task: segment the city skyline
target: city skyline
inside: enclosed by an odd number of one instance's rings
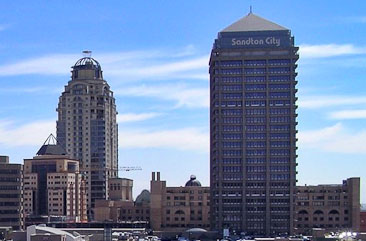
[[[40,2],[19,4],[11,3],[3,7],[4,16],[0,20],[1,49],[0,74],[0,100],[3,104],[0,110],[0,154],[10,156],[10,163],[22,163],[23,159],[32,158],[49,133],[56,133],[56,110],[58,97],[70,76],[71,67],[81,56],[81,51],[86,49],[94,51],[92,57],[100,62],[106,79],[115,93],[119,124],[119,166],[141,166],[144,170],[128,173],[119,173],[120,177],[135,179],[135,198],[143,188],[148,188],[150,171],[161,171],[172,185],[183,185],[189,174],[195,174],[204,186],[209,184],[208,63],[209,55],[216,33],[248,13],[250,3],[246,4],[236,1],[231,4],[208,1],[198,3],[189,1],[184,4],[170,3],[164,7],[142,2],[104,5],[95,3],[76,6],[65,6],[55,3],[44,7]],[[336,183],[351,176],[361,176],[361,181],[366,178],[363,163],[366,150],[362,143],[366,138],[366,131],[363,124],[366,114],[364,90],[366,41],[361,38],[366,24],[361,1],[344,6],[340,1],[329,4],[322,2],[293,3],[289,1],[252,4],[254,13],[290,29],[295,37],[295,44],[300,47],[300,59],[298,63],[298,130],[298,164],[298,184]],[[365,187],[361,184],[361,202],[366,202]]]

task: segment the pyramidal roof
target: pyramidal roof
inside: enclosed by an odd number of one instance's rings
[[[57,140],[51,133],[44,143],[37,153],[36,155],[67,155],[65,150],[57,143]]]
[[[277,24],[260,17],[250,12],[248,15],[240,19],[234,23],[222,30],[221,32],[237,32],[256,31],[273,31],[284,30],[288,30],[288,29]]]

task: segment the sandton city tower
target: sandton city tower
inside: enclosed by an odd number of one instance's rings
[[[211,198],[211,221],[212,229],[221,231],[226,228],[231,231],[244,232],[250,235],[267,235],[291,233],[293,228],[293,207],[296,184],[296,86],[296,62],[298,58],[298,48],[294,46],[294,39],[291,35],[290,30],[257,16],[250,12],[248,15],[219,32],[212,49],[210,60],[210,172]]]

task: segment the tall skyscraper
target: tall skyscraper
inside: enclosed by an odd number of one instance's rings
[[[19,230],[24,228],[23,198],[23,166],[20,164],[15,164],[9,163],[9,156],[0,156],[0,227],[6,227],[11,226],[13,230]]]
[[[58,142],[67,152],[71,158],[80,160],[80,171],[86,175],[88,210],[89,218],[92,217],[92,210],[96,199],[108,199],[108,179],[118,177],[118,130],[116,119],[116,109],[115,100],[108,84],[103,78],[101,67],[99,63],[94,59],[90,57],[84,57],[77,61],[72,68],[72,76],[60,98],[57,110],[58,114],[57,129],[57,138]]]
[[[233,231],[261,235],[269,235],[283,233],[291,233],[293,228],[293,208],[296,183],[296,91],[296,62],[298,58],[298,48],[294,46],[294,39],[291,35],[290,30],[250,13],[249,14],[221,31],[214,43],[210,60],[210,173],[211,195],[211,224],[213,229],[220,230],[227,228]]]

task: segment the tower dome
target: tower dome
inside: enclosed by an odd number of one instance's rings
[[[74,64],[73,69],[77,68],[78,69],[101,69],[101,67],[98,61],[93,58],[89,57],[84,57],[80,59]]]
[[[98,61],[91,57],[91,51],[83,51],[84,57],[78,60],[72,67],[72,79],[74,80],[95,79],[103,79],[101,67]]]
[[[197,180],[195,175],[191,175],[190,178],[190,180],[186,182],[185,186],[187,187],[190,186],[201,186],[201,183]]]

